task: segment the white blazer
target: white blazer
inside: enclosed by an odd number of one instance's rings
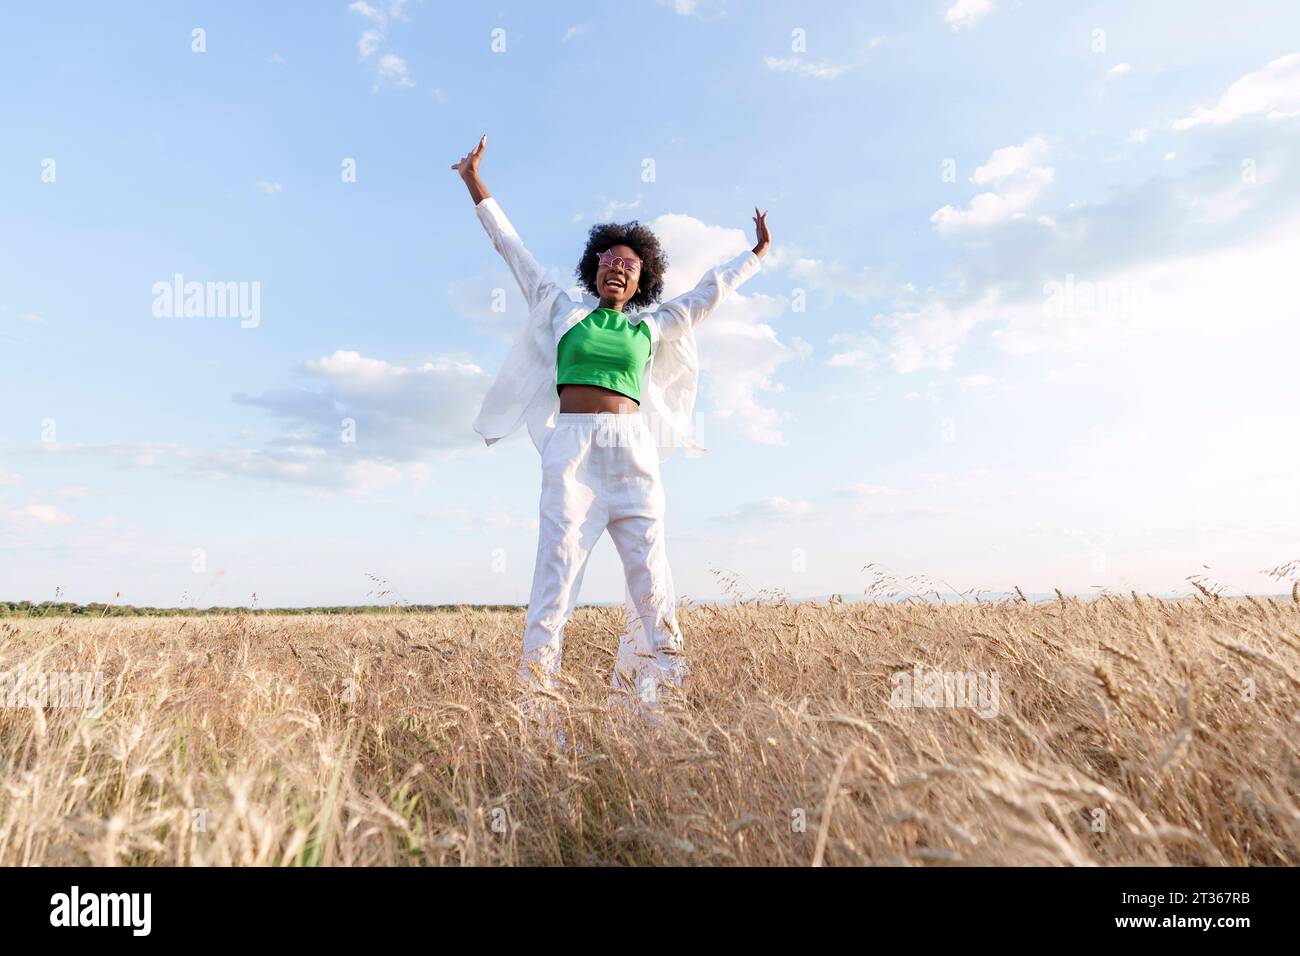
[[[553,427],[560,407],[557,389],[557,346],[563,335],[599,305],[598,298],[584,293],[577,302],[548,278],[526,248],[494,197],[489,196],[476,205],[477,216],[517,281],[529,310],[526,324],[517,335],[496,378],[485,397],[473,427],[489,445],[513,432],[524,423],[538,451]],[[629,314],[629,323],[648,322],[651,333],[651,356],[643,379],[641,413],[665,459],[678,444],[702,452],[690,433],[698,383],[699,365],[694,329],[735,289],[761,269],[761,259],[748,249],[723,265],[709,270],[692,290],[652,309]]]

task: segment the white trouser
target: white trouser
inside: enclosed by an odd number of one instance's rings
[[[658,451],[639,414],[559,414],[556,426],[543,444],[538,550],[525,627],[520,679],[525,686],[551,686],[560,666],[564,627],[575,607],[588,558],[604,530],[608,529],[623,563],[627,588],[627,627],[621,639],[610,686],[628,694],[642,705],[658,706],[662,684],[680,685],[686,674],[681,633],[676,620],[675,597],[666,555],[663,523],[664,493],[660,480]]]

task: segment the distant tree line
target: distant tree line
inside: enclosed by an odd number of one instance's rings
[[[262,615],[298,615],[327,614],[344,615],[367,614],[422,613],[452,610],[506,610],[519,609],[518,605],[460,604],[436,605],[377,605],[283,608],[220,607],[196,608],[175,608],[137,607],[133,605],[92,603],[86,604],[47,601],[43,602],[18,601],[14,602],[0,602],[0,617],[160,617],[185,616]]]

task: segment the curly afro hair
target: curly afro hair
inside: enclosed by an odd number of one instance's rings
[[[575,272],[581,286],[592,295],[599,298],[596,282],[599,254],[616,245],[629,246],[641,261],[637,291],[624,308],[629,311],[648,306],[659,301],[663,291],[663,279],[668,263],[657,238],[651,230],[638,221],[622,224],[610,223],[591,226],[585,249]]]

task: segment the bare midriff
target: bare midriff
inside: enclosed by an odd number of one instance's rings
[[[568,414],[586,414],[601,413],[624,414],[638,413],[639,408],[638,404],[626,396],[612,390],[598,386],[581,384],[563,384],[559,388],[560,412]]]

